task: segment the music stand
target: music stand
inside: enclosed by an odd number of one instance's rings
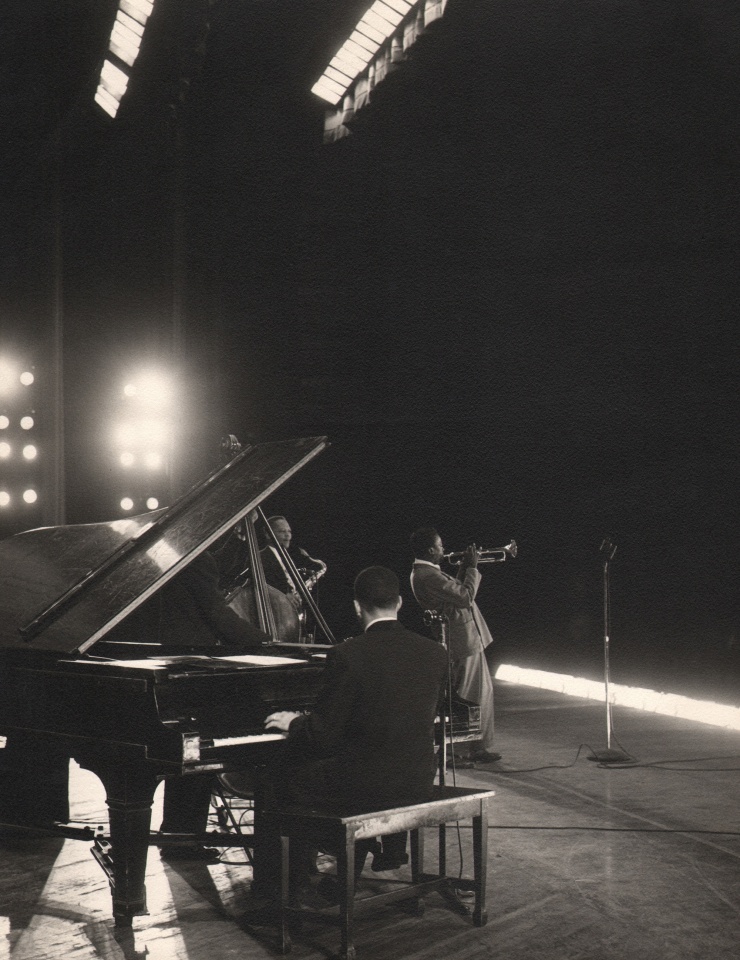
[[[620,749],[612,747],[611,743],[613,732],[612,712],[609,691],[610,674],[609,663],[610,617],[610,588],[609,581],[610,563],[616,552],[617,546],[607,537],[602,541],[600,552],[604,559],[603,566],[603,604],[604,626],[604,675],[607,739],[607,746],[605,750],[594,751],[587,759],[605,764],[630,762],[634,759]]]

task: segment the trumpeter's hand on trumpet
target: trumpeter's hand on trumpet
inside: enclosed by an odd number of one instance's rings
[[[477,567],[480,558],[480,554],[475,544],[473,543],[468,546],[462,554],[460,565],[463,569],[470,567]]]

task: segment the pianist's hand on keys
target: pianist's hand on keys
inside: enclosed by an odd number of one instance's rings
[[[301,715],[299,712],[289,711],[278,711],[268,715],[265,721],[265,730],[277,729],[286,735],[292,721]]]

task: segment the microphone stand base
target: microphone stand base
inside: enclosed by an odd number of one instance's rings
[[[600,751],[595,751],[586,759],[601,763],[626,763],[635,762],[634,758],[621,750],[612,748],[608,748]]]

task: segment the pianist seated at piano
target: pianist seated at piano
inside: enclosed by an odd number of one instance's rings
[[[253,889],[255,896],[276,896],[279,884],[280,843],[269,809],[276,803],[293,802],[325,806],[336,804],[361,810],[378,809],[430,800],[435,772],[433,728],[446,677],[446,655],[440,644],[406,629],[397,619],[401,601],[397,575],[386,567],[374,566],[361,571],[354,583],[354,605],[364,633],[330,648],[314,708],[306,714],[280,710],[267,716],[265,728],[287,734],[285,749],[267,772],[259,854],[264,869]],[[391,869],[407,861],[404,833],[374,851],[373,870]],[[312,853],[307,847],[296,850],[292,843],[291,865],[293,886],[299,888],[305,886],[314,867]],[[361,872],[368,849],[357,850],[356,869]],[[238,787],[238,774],[231,774],[230,781]]]

